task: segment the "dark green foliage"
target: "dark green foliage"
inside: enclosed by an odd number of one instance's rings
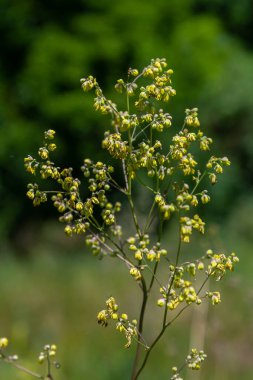
[[[68,161],[78,170],[83,157],[92,156],[98,139],[103,133],[106,122],[92,111],[88,100],[83,96],[79,83],[80,78],[92,72],[107,91],[108,84],[116,80],[129,66],[142,67],[151,57],[162,56],[166,57],[171,67],[177,68],[174,80],[178,95],[171,107],[175,116],[180,115],[186,106],[198,106],[201,110],[200,120],[210,128],[224,151],[230,153],[236,175],[227,174],[232,178],[224,183],[224,188],[220,190],[221,195],[216,205],[217,209],[226,209],[234,198],[235,189],[243,191],[251,185],[253,168],[252,129],[253,112],[251,91],[253,58],[250,26],[252,22],[252,6],[250,0],[236,1],[217,0],[212,2],[197,0],[168,1],[160,0],[149,2],[142,0],[101,1],[83,0],[68,1],[2,0],[0,6],[1,17],[0,28],[1,35],[0,92],[1,107],[0,112],[1,134],[0,142],[1,194],[1,234],[3,238],[9,234],[12,238],[34,215],[33,211],[24,205],[23,195],[25,191],[25,174],[22,169],[23,156],[37,145],[43,129],[54,128],[62,140],[61,162]],[[106,92],[109,97],[116,96]]]

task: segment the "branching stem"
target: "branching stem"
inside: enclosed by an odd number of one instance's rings
[[[18,364],[12,360],[11,360],[2,353],[1,352],[2,359],[4,362],[10,364],[14,367],[27,374],[39,379],[44,379],[44,376],[30,370]]]

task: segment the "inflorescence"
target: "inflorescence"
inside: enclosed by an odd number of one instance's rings
[[[219,157],[209,154],[213,141],[201,129],[197,108],[186,109],[182,127],[174,132],[172,116],[166,109],[166,103],[177,94],[172,84],[173,69],[167,69],[167,60],[156,58],[140,72],[136,69],[129,69],[127,81],[119,79],[115,86],[116,91],[126,97],[126,109],[120,110],[116,104],[105,96],[96,79],[92,75],[81,79],[81,87],[85,92],[94,91],[94,110],[111,117],[111,128],[105,131],[101,146],[109,155],[109,164],[85,158],[81,167],[85,182],[88,196],[84,198],[80,186],[83,180],[74,176],[72,167],[62,168],[53,162],[51,156],[56,149],[55,131],[49,130],[45,132],[43,146],[39,148],[37,157],[29,156],[25,158],[25,169],[33,175],[38,175],[43,180],[51,180],[57,184],[58,190],[47,191],[40,189],[37,183],[29,183],[27,195],[36,207],[51,198],[54,206],[60,214],[59,221],[63,223],[66,235],[70,237],[76,234],[84,234],[87,243],[94,255],[116,257],[125,263],[130,275],[140,287],[144,295],[144,310],[152,287],[156,283],[158,296],[157,305],[164,309],[163,325],[161,335],[170,324],[167,317],[176,309],[195,304],[200,305],[204,298],[209,299],[214,306],[220,302],[220,293],[216,291],[203,292],[203,287],[209,278],[221,279],[228,271],[232,271],[239,258],[233,253],[227,256],[222,252],[214,252],[210,250],[198,260],[185,263],[181,261],[181,245],[190,243],[194,230],[204,235],[206,223],[196,210],[199,204],[205,205],[211,201],[211,195],[202,185],[208,181],[215,186],[219,177],[230,163],[227,157]],[[139,321],[129,319],[127,313],[120,314],[115,299],[111,296],[106,302],[106,308],[98,314],[98,323],[106,327],[110,319],[115,321],[117,330],[123,333],[127,340],[126,348],[130,346],[133,338],[142,345],[142,326],[145,313],[141,312]],[[137,217],[132,189],[135,184],[143,187],[150,194],[151,204],[145,222],[141,224]],[[124,195],[128,204],[136,234],[129,237],[120,224],[121,203],[112,201],[112,188]],[[164,227],[169,220],[179,221],[179,239],[178,248],[174,253],[161,241]],[[193,350],[186,361],[189,368],[196,369],[205,357],[203,353]],[[162,261],[167,267],[167,282],[162,285],[157,277],[157,267]],[[195,279],[200,271],[204,276],[203,285],[197,289]],[[116,180],[114,166],[122,168],[121,181]],[[159,226],[159,232],[155,236],[153,227],[156,222]],[[196,153],[204,153],[199,163]],[[180,379],[176,369],[172,379]]]

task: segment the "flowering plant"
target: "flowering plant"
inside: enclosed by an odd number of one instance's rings
[[[216,291],[205,291],[205,285],[209,279],[221,280],[226,273],[232,271],[239,258],[233,253],[228,255],[209,249],[197,259],[190,261],[182,255],[182,245],[190,243],[192,234],[196,231],[203,235],[205,231],[205,223],[195,210],[199,203],[204,204],[210,202],[210,195],[203,185],[205,177],[213,185],[217,183],[219,176],[230,163],[227,157],[220,158],[209,154],[213,139],[206,136],[200,127],[197,108],[186,109],[182,127],[173,133],[172,116],[162,108],[176,93],[171,80],[173,71],[167,68],[166,60],[156,58],[140,72],[136,69],[129,69],[127,80],[119,79],[115,86],[116,91],[126,98],[126,109],[120,110],[117,104],[106,98],[93,75],[80,80],[83,91],[94,91],[94,109],[111,117],[111,128],[106,131],[102,143],[102,148],[108,152],[109,158],[106,163],[85,158],[81,168],[89,195],[84,199],[80,186],[84,179],[74,177],[72,167],[61,168],[53,162],[51,156],[56,147],[54,130],[45,131],[43,146],[38,149],[38,159],[31,156],[25,157],[25,169],[33,175],[39,175],[41,179],[54,181],[59,189],[49,191],[41,190],[37,183],[29,183],[27,195],[36,207],[50,198],[60,214],[60,222],[64,224],[64,231],[68,237],[77,234],[84,234],[87,244],[95,256],[102,257],[109,256],[121,261],[142,293],[142,299],[139,315],[133,319],[129,318],[128,314],[119,310],[118,304],[113,296],[106,300],[104,308],[98,313],[97,318],[99,324],[106,327],[109,323],[115,324],[115,329],[126,337],[125,347],[135,346],[136,352],[131,376],[132,380],[138,379],[144,369],[153,349],[167,330],[187,308],[194,304],[200,306],[206,298],[214,306],[221,302],[220,293]],[[145,339],[144,321],[151,294],[156,294],[157,306],[163,310],[159,328],[153,341],[149,342]],[[186,366],[194,370],[198,370],[206,356],[203,351],[198,351],[193,348],[181,368],[172,367],[171,380],[180,380],[181,370]],[[140,187],[149,193],[150,205],[144,221],[138,217],[138,206],[134,196],[134,187]],[[178,242],[175,252],[169,250],[164,239],[164,230],[171,221],[178,224]],[[129,217],[132,221],[134,233],[129,236],[127,229],[122,228],[120,214],[122,207],[129,207]],[[112,201],[112,189],[124,196],[127,202]],[[205,164],[197,162],[195,150],[203,151]],[[164,267],[166,272],[166,281],[159,274],[160,267]],[[50,356],[48,352],[53,350],[49,346],[49,351],[45,350],[42,361]],[[201,284],[196,287],[196,279],[201,278]],[[3,359],[7,360],[3,352],[4,346],[0,350]],[[53,377],[50,371],[47,376]]]

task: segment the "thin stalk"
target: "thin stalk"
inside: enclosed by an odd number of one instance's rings
[[[154,271],[152,273],[152,277],[150,283],[150,284],[147,291],[149,292],[147,293],[150,293],[154,282],[154,280],[156,280],[159,286],[162,287],[162,285],[158,279],[157,280],[156,274],[158,266],[158,262],[155,263]],[[151,270],[149,267],[148,268]]]
[[[143,327],[145,312],[148,298],[148,294],[147,290],[146,283],[143,277],[142,276],[141,283],[142,281],[142,286],[143,296],[142,303],[139,320],[138,330],[138,334],[141,339],[143,328]],[[138,364],[141,351],[141,346],[139,341],[138,340],[137,344],[134,362],[133,365],[132,374],[131,379],[134,380],[136,379],[136,374],[137,366]]]
[[[123,169],[126,182],[127,196],[130,206],[132,215],[134,222],[136,230],[140,238],[142,236],[140,228],[138,223],[137,218],[135,211],[134,205],[132,197],[132,185],[130,176],[128,177],[124,161],[123,164]],[[129,144],[130,152],[132,151],[132,137],[129,129],[128,134],[128,140]],[[128,113],[130,112],[129,97],[128,92],[127,94],[127,109]]]
[[[127,107],[128,115],[130,112],[130,107],[129,100],[129,96],[128,91],[126,91],[126,95]]]
[[[128,268],[130,268],[134,266],[132,262],[129,260],[124,251],[106,232],[103,232],[104,236],[113,244],[118,251],[122,253],[122,255],[119,253],[116,254],[116,258],[117,257],[126,264]],[[101,238],[90,229],[89,228],[90,233],[98,239],[101,244],[105,247],[107,251],[112,253],[114,252],[112,248],[102,240],[101,239]]]
[[[42,380],[44,379],[44,376],[30,370],[25,368],[22,366],[16,363],[9,359],[1,353],[1,355],[3,359],[3,361],[7,363],[12,365],[14,367],[27,374]]]
[[[163,226],[163,220],[160,213],[159,214],[159,223],[158,236],[158,240],[159,244],[161,242]],[[148,292],[150,292],[152,288],[154,281],[156,278],[156,274],[158,267],[159,262],[157,261],[155,265],[154,270],[150,283],[148,290]],[[155,200],[152,206],[150,215],[151,213],[152,215],[152,211],[155,204]],[[158,190],[159,183],[158,181],[157,184],[157,188]]]
[[[109,184],[121,192],[125,194],[125,189],[122,189],[120,185],[111,177],[113,176],[110,176],[110,180]]]
[[[51,376],[51,364],[49,354],[49,352],[47,352],[47,377],[51,378],[49,379],[53,378]]]
[[[139,75],[135,77],[133,81],[130,83],[135,83],[142,75],[143,77],[144,69]]]
[[[165,329],[171,325],[184,311],[186,309],[191,305],[193,304],[188,304],[184,306],[178,313],[177,315],[168,322],[167,323],[165,327]]]
[[[52,191],[50,190],[51,191],[47,190],[44,191],[42,190],[40,191],[48,194],[53,193],[55,193],[59,194],[57,193],[65,194],[66,192],[67,191],[63,191],[53,190]]]
[[[127,195],[130,206],[131,211],[135,226],[137,232],[140,238],[142,235],[141,230],[138,223],[137,217],[135,211],[134,204],[132,198],[131,193]],[[129,189],[130,190],[131,190],[130,186]]]
[[[152,147],[153,133],[152,126],[150,126],[150,144]]]
[[[156,194],[155,190],[144,183],[140,178],[140,176],[139,178],[137,174],[136,176],[136,180],[143,186],[147,189],[151,191],[152,193]]]
[[[176,258],[175,267],[177,267],[179,260],[180,253],[181,247],[181,242],[180,229],[179,232],[179,239],[177,253]],[[175,276],[175,270],[174,272],[171,279],[169,287],[167,292],[166,303],[166,305],[169,298],[171,290],[172,287],[174,282]],[[163,327],[167,326],[166,325],[166,321],[167,317],[168,309],[166,306],[165,309],[163,323]]]
[[[206,170],[205,170],[197,182],[195,186],[191,192],[191,195],[194,194],[195,191],[205,176],[206,174]]]
[[[149,356],[152,350],[156,344],[160,339],[163,335],[165,331],[174,321],[178,319],[181,314],[190,306],[193,304],[187,304],[177,313],[175,317],[165,324],[158,335],[150,346],[149,349],[146,354],[143,362],[134,379],[135,380],[137,379],[144,368],[148,359]],[[211,272],[204,281],[202,285],[200,287],[197,293],[198,296],[199,294],[207,282],[210,276],[211,276]]]
[[[123,158],[122,162],[122,166],[124,177],[126,187],[126,191],[130,190],[128,188],[128,180],[125,161]],[[124,193],[126,193],[125,191]]]
[[[159,340],[163,334],[165,330],[165,327],[164,327],[156,338],[151,345],[144,358],[143,362],[141,366],[137,372],[134,378],[131,379],[133,380],[137,380],[138,378],[145,366],[149,356],[153,348]]]
[[[128,268],[132,268],[134,266],[133,264],[126,255],[125,253],[120,246],[111,239],[109,235],[105,234],[105,235],[111,242],[122,254],[122,256],[120,253],[116,253],[116,257],[117,257],[122,261],[125,263]],[[111,252],[113,252],[113,250],[104,242],[98,237],[98,241],[99,240],[101,244],[103,244],[105,248]]]
[[[150,346],[145,356],[141,366],[137,372],[136,375],[133,380],[137,380],[139,376],[143,370],[150,354],[157,343],[163,335],[165,331],[168,326],[168,324],[166,324],[167,315],[168,311],[167,307],[165,307],[162,325],[161,331],[160,332],[154,340],[152,344]],[[178,265],[181,247],[181,243],[180,232],[179,234],[179,240],[176,258],[176,261],[175,266],[177,266]],[[174,272],[170,282],[170,285],[167,293],[166,302],[167,303],[174,280],[175,276],[175,272]]]
[[[152,215],[152,213],[156,204],[156,202],[154,201],[149,212],[146,223],[145,224],[144,230],[144,234],[146,233],[149,227],[150,223],[150,219]]]
[[[146,137],[147,139],[147,136],[145,132],[145,130],[152,124],[150,123],[148,124],[142,129],[134,136],[135,130],[133,132],[132,137],[132,141],[135,141],[139,135],[143,133]]]

